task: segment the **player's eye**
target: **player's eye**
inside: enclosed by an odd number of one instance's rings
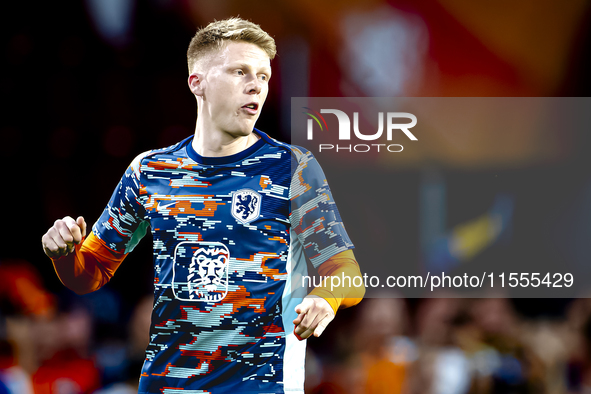
[[[244,72],[241,70],[237,70],[237,75],[244,75]]]
[[[263,81],[267,81],[268,80],[268,76],[266,74],[262,74],[258,77]]]

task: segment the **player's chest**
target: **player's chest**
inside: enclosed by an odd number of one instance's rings
[[[139,200],[145,209],[146,215],[153,230],[160,229],[169,230],[182,228],[188,232],[243,232],[258,229],[274,232],[288,231],[290,207],[289,194],[289,174],[250,174],[243,172],[230,170],[218,171],[190,171],[179,169],[165,173],[149,174],[143,180]]]

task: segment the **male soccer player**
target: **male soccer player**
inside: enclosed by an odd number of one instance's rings
[[[139,392],[158,394],[189,393],[270,393],[303,392],[305,339],[312,335],[319,336],[333,318],[338,308],[356,304],[363,296],[365,289],[345,286],[316,288],[303,299],[296,292],[306,271],[306,256],[323,276],[361,276],[352,252],[353,246],[346,233],[321,169],[311,153],[274,140],[254,127],[266,98],[271,71],[270,62],[276,52],[274,40],[256,24],[236,18],[211,23],[196,33],[188,48],[189,86],[196,98],[198,113],[194,135],[170,147],[147,152],[136,157],[126,171],[103,213],[87,238],[85,221],[82,217],[58,219],[42,238],[44,251],[51,259],[62,282],[77,293],[94,291],[107,283],[123,260],[150,228],[154,246],[155,294],[150,340],[140,380]]]

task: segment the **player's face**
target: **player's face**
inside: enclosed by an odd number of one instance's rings
[[[268,82],[271,75],[270,60],[264,50],[253,44],[242,42],[228,42],[221,51],[214,53],[203,78],[203,98],[200,116],[207,117],[207,126],[234,136],[245,136],[251,133],[260,114],[268,93]]]

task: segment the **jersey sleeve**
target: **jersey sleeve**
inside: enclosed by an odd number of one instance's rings
[[[323,171],[312,153],[296,150],[297,164],[292,177],[290,189],[291,208],[290,223],[303,247],[306,256],[312,263],[316,269],[324,262],[338,253],[355,248],[346,232],[330,189]]]
[[[139,199],[141,190],[140,173],[140,167],[141,161],[146,154],[144,153],[136,158],[127,169],[113,193],[107,206],[93,227],[93,234],[102,241],[105,246],[112,251],[119,254],[126,254],[131,252],[145,234],[150,223],[145,220],[145,210]]]
[[[347,308],[356,305],[363,299],[365,292],[365,288],[360,269],[352,250],[349,250],[339,253],[326,261],[317,269],[320,276],[326,278],[331,276],[335,276],[344,279],[335,283],[331,280],[326,280],[312,290],[309,295],[315,295],[324,298],[330,305],[336,315],[338,308]],[[348,281],[343,278],[351,278]]]

